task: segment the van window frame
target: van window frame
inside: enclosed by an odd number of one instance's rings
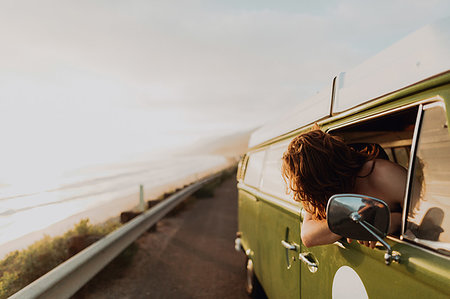
[[[242,178],[241,187],[247,189],[247,191],[251,192],[263,201],[278,207],[285,209],[290,212],[301,217],[300,212],[302,208],[300,202],[295,201],[288,195],[289,199],[280,197],[272,192],[265,191],[261,188],[263,184],[264,175],[263,175],[267,166],[267,160],[269,152],[273,147],[277,147],[286,142],[286,149],[291,139],[284,139],[280,141],[248,152],[247,153],[244,161],[245,165],[244,174]],[[247,172],[247,165],[251,155],[257,153],[263,151],[264,155],[263,162],[259,179],[259,183],[257,187],[249,184],[245,182],[245,176]]]
[[[400,241],[405,241],[410,244],[413,245],[430,250],[435,253],[445,256],[445,254],[439,253],[432,248],[425,246],[424,245],[405,238],[406,222],[408,213],[407,213],[412,185],[411,181],[414,174],[413,172],[414,168],[413,166],[415,162],[415,155],[417,147],[418,139],[420,132],[420,125],[423,115],[423,106],[435,103],[442,103],[445,111],[446,111],[446,106],[442,98],[438,96],[434,96],[402,106],[389,109],[358,119],[339,124],[335,126],[331,126],[325,131],[328,133],[341,129],[379,118],[388,115],[412,108],[417,107],[417,113],[413,136],[411,143],[410,159],[407,171],[407,184],[405,190],[404,205],[402,209],[402,219],[400,236],[389,235],[388,238]],[[346,115],[346,117],[351,116],[351,115]]]
[[[448,115],[447,107],[442,99],[423,103],[420,104],[416,124],[415,123],[414,141],[413,139],[414,148],[411,148],[411,153],[410,166],[408,170],[407,193],[405,196],[405,200],[402,217],[402,223],[401,240],[406,242],[417,246],[421,248],[429,250],[436,254],[447,257],[449,256],[449,254],[438,250],[438,249],[426,244],[422,242],[416,241],[410,238],[406,234],[407,224],[411,200],[411,195],[413,190],[415,171],[416,155],[418,148],[421,133],[422,123],[424,119],[424,112],[427,110],[437,106],[440,106],[443,110],[447,123],[450,122]]]
[[[283,197],[280,196],[281,194],[276,193],[269,189],[264,187],[264,180],[266,172],[266,170],[268,166],[268,157],[271,152],[275,148],[279,148],[286,150],[290,142],[290,140],[284,140],[271,144],[265,148],[266,150],[265,158],[264,159],[264,163],[261,174],[261,179],[259,189],[259,191],[273,198],[292,204],[293,199],[286,193],[285,193],[286,189],[285,187],[284,192],[280,190],[281,193],[284,193],[287,195]],[[280,161],[282,160],[282,156],[280,156]],[[281,168],[280,171],[281,172]]]
[[[246,155],[245,168],[243,172],[242,181],[245,185],[255,189],[260,190],[261,183],[263,170],[264,170],[264,164],[266,157],[267,151],[267,147],[263,148],[248,152]],[[247,174],[248,168],[248,164],[250,160],[252,155],[263,152],[263,155],[261,169],[260,173],[259,174],[257,187],[251,184],[248,184],[245,180]]]
[[[400,239],[409,241],[405,238],[406,227],[409,207],[410,201],[410,197],[413,185],[412,180],[414,176],[414,167],[416,160],[416,154],[419,134],[420,132],[420,125],[422,121],[423,115],[423,108],[424,104],[434,103],[429,101],[428,103],[420,103],[418,107],[417,117],[416,120],[411,148],[409,165],[407,175],[407,183],[402,213],[402,218]],[[416,244],[416,242],[413,243]]]

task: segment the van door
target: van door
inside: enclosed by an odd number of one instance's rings
[[[242,244],[244,249],[248,250],[247,255],[251,258],[253,258],[253,253],[257,251],[258,243],[258,231],[259,206],[260,204],[254,194],[259,187],[265,152],[266,151],[256,151],[248,154],[247,158],[243,183],[240,183],[238,190],[238,228],[241,235]]]
[[[266,293],[269,298],[300,298],[300,265],[298,259],[298,255],[300,248],[300,232],[299,228],[300,220],[300,204],[289,198],[286,194],[286,188],[281,175],[281,169],[282,155],[287,147],[288,142],[283,142],[269,147],[265,159],[259,197],[261,203],[260,207],[259,222],[259,257],[258,261],[261,272],[260,280]]]
[[[450,292],[450,142],[450,138],[445,110],[443,104],[432,104],[420,108],[415,130],[415,142],[412,147],[411,160],[408,178],[409,185],[405,203],[402,240],[392,237],[387,240],[392,249],[400,254],[400,262],[386,265],[384,259],[385,249],[381,246],[371,249],[354,242],[350,244],[343,240],[339,241],[334,244],[309,248],[302,246],[300,255],[302,259],[301,274],[301,298],[450,298]]]
[[[261,197],[262,204],[260,214],[260,236],[261,240],[259,250],[259,259],[262,276],[260,278],[265,291],[269,298],[300,298],[300,267],[297,256],[300,249],[300,239],[298,210],[293,207],[288,208],[280,202],[274,202],[272,198],[266,201],[266,197]]]

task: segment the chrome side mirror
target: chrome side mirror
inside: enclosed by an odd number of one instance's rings
[[[358,240],[375,241],[379,241],[386,247],[387,251],[385,255],[385,262],[389,265],[393,260],[398,262],[399,256],[396,252],[393,254],[391,246],[382,239],[388,234],[390,222],[390,213],[389,208],[386,203],[381,200],[372,197],[356,194],[338,194],[331,197],[328,202],[326,211],[327,215],[327,221],[329,229],[334,233],[346,238]]]

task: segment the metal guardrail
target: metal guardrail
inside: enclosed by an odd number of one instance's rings
[[[181,190],[132,220],[68,260],[58,266],[46,274],[11,296],[10,299],[35,298],[67,298],[71,296],[92,278],[111,261],[142,234],[161,219],[181,202],[204,185],[209,182],[220,176],[221,171]]]

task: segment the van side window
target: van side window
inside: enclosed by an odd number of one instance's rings
[[[409,239],[430,247],[442,252],[450,253],[450,190],[448,187],[450,184],[450,137],[444,108],[440,105],[433,104],[424,108],[422,120],[415,158],[411,194],[408,210],[405,238]]]
[[[354,147],[355,144],[378,144],[386,154],[384,157],[406,169],[410,168],[409,162],[415,127],[419,109],[419,105],[404,108],[400,108],[390,111],[383,112],[377,115],[371,115],[339,128],[331,129],[330,133],[341,137],[349,146]],[[394,237],[400,237],[395,234]]]
[[[259,188],[259,186],[262,170],[265,151],[260,151],[256,152],[250,153],[247,164],[246,170],[245,172],[244,183],[253,187]]]
[[[383,115],[363,121],[341,128],[333,130],[330,133],[337,135],[343,138],[345,142],[351,146],[352,144],[365,143],[378,144],[384,150],[390,161],[397,163],[406,169],[409,167],[410,151],[418,109],[417,106]]]
[[[289,197],[286,193],[286,186],[281,173],[282,157],[284,152],[287,148],[289,143],[288,142],[284,142],[280,144],[273,145],[268,149],[264,165],[261,187],[261,191],[272,195],[277,197],[281,199],[289,200]]]

